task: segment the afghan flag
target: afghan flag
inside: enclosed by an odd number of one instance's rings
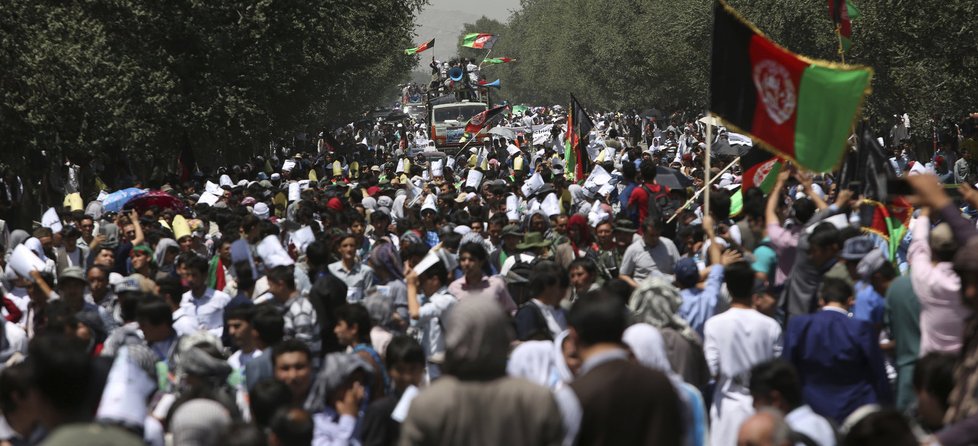
[[[591,161],[587,149],[588,140],[587,136],[593,127],[593,123],[585,110],[571,94],[571,103],[568,109],[567,126],[565,133],[565,172],[574,172],[574,181],[580,181],[585,179],[591,170]]]
[[[515,62],[515,59],[514,59],[507,57],[501,57],[497,58],[488,58],[483,60],[483,64],[502,64],[506,63]]]
[[[740,162],[743,172],[742,187],[744,190],[756,187],[760,188],[765,194],[769,194],[772,190],[783,164],[779,158],[757,146],[754,146],[745,154],[741,157]]]
[[[872,69],[817,61],[794,54],[769,40],[751,24],[744,20],[722,0],[716,2],[712,57],[710,110],[739,132],[749,134],[766,149],[807,169],[817,172],[828,172],[837,165],[844,152],[853,124],[870,89]]]
[[[475,135],[491,121],[503,113],[508,107],[508,105],[502,105],[482,112],[472,117],[466,125],[464,132]]]
[[[462,46],[465,47],[477,49],[491,49],[497,39],[497,36],[493,34],[483,33],[470,33],[465,35],[462,42]]]
[[[836,26],[836,30],[840,38],[843,51],[848,51],[852,43],[851,41],[852,31],[851,21],[859,17],[860,13],[858,9],[851,0],[828,0],[829,14],[833,22]]]
[[[429,41],[417,47],[413,48],[406,49],[405,52],[408,55],[413,55],[424,51],[433,47],[435,42],[434,38]]]

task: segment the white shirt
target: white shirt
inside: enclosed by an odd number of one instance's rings
[[[711,374],[716,377],[717,384],[715,389],[713,404],[710,409],[711,423],[711,445],[735,445],[740,424],[754,412],[748,385],[750,369],[756,364],[780,356],[782,349],[782,329],[775,320],[752,309],[731,308],[726,311],[707,320],[704,327],[704,352]]]
[[[421,332],[421,345],[425,352],[426,359],[431,360],[432,356],[444,354],[445,348],[444,339],[440,319],[445,312],[454,305],[457,301],[455,297],[448,293],[446,286],[428,298],[426,296],[421,303],[419,313],[419,317],[416,323],[420,326]]]
[[[232,298],[224,292],[208,288],[200,298],[194,298],[192,290],[183,294],[180,308],[184,314],[194,320],[198,329],[209,330],[219,330],[223,328],[223,310]]]
[[[821,446],[835,446],[836,442],[836,438],[835,433],[830,423],[823,417],[817,414],[807,405],[802,405],[791,411],[785,416],[785,420],[792,430],[804,434],[816,442]]]

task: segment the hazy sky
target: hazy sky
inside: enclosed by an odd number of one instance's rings
[[[435,8],[443,10],[455,10],[480,16],[484,15],[497,20],[504,21],[509,18],[509,11],[515,9],[519,8],[520,0],[430,0],[430,4],[426,8]]]

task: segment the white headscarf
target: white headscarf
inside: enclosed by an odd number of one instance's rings
[[[512,351],[507,366],[507,375],[523,378],[552,390],[557,390],[573,381],[574,376],[564,360],[562,348],[562,344],[569,334],[569,331],[565,330],[558,335],[555,341],[531,341],[523,342]]]

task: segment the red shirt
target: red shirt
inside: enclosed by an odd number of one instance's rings
[[[646,183],[633,189],[629,197],[628,208],[631,209],[637,207],[638,211],[638,218],[637,225],[639,234],[643,233],[643,224],[648,216],[648,202],[649,196],[645,189],[646,187],[655,194],[663,192],[667,193],[670,191],[667,187],[652,183]]]

